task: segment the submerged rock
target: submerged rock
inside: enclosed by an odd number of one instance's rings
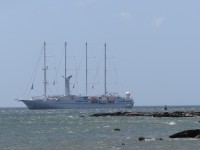
[[[162,141],[164,139],[160,138],[156,138],[156,140],[161,140]]]
[[[118,128],[115,128],[114,131],[122,131]]]
[[[162,138],[158,138],[144,137],[139,137],[138,140],[141,141],[153,141],[151,140],[155,141],[160,140],[164,140]]]
[[[193,130],[187,130],[180,132],[174,134],[169,136],[169,138],[196,138],[194,137],[199,138],[200,134],[200,129],[195,129]]]
[[[147,138],[143,137],[139,137],[138,139],[139,141],[143,141]]]

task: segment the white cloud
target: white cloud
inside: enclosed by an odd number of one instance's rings
[[[163,25],[163,23],[164,23],[166,19],[163,17],[159,17],[155,18],[152,22],[152,26],[157,27],[161,27],[159,26]]]
[[[123,11],[125,12],[120,12],[118,16],[123,19],[130,19],[131,18],[131,14],[128,12]]]

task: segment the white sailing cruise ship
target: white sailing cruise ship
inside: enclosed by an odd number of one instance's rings
[[[134,104],[134,102],[130,94],[130,92],[125,92],[125,96],[124,97],[118,96],[120,95],[112,94],[107,92],[106,81],[106,42],[105,45],[105,57],[104,80],[105,81],[104,86],[104,94],[103,94],[99,96],[84,96],[72,95],[70,92],[70,78],[73,76],[67,76],[66,70],[66,47],[67,43],[65,41],[65,77],[64,75],[65,93],[62,95],[53,95],[51,96],[47,95],[47,76],[46,78],[48,68],[46,64],[46,44],[44,41],[44,64],[43,68],[44,74],[44,95],[42,96],[31,97],[30,99],[19,99],[19,101],[23,102],[28,108],[29,109],[90,109],[111,108],[132,108]],[[87,79],[87,42],[86,44],[86,81]],[[87,89],[87,85],[86,83],[86,87]]]

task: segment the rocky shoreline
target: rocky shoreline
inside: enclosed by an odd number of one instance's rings
[[[98,117],[115,116],[122,116],[135,117],[139,116],[152,117],[198,117],[200,116],[200,112],[190,111],[179,111],[169,112],[165,111],[161,112],[123,112],[119,111],[121,112],[102,113],[97,113],[90,116],[93,117]],[[189,129],[191,130],[186,130],[179,132],[173,134],[169,136],[170,139],[179,138],[189,138],[200,139],[200,129]],[[162,138],[144,137],[139,137],[138,140],[141,141],[146,141],[157,140],[161,141],[164,139]],[[121,131],[121,129],[119,128],[115,128],[114,131]],[[124,142],[123,144],[125,145]]]
[[[200,139],[200,129],[192,129],[190,130],[186,130],[179,132],[176,133],[169,136],[169,138],[173,139],[182,138],[187,138]],[[153,141],[157,140],[161,140],[162,142],[163,138],[159,138],[145,137],[139,137],[138,140],[141,141],[146,141],[155,140]]]
[[[114,116],[128,116],[132,117],[139,116],[156,117],[195,117],[200,116],[200,112],[188,111],[180,111],[168,112],[164,111],[166,112],[119,112],[103,113],[99,113],[91,115],[93,117],[99,117]]]

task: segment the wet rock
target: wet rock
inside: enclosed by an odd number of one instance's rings
[[[196,139],[200,139],[200,134],[194,137]]]
[[[186,111],[187,112],[180,111],[177,111],[173,112],[119,112],[105,113],[101,113],[90,115],[93,117],[98,117],[103,116],[101,117],[108,116],[130,116],[132,117],[137,116],[158,117],[193,117],[200,116],[200,112]]]
[[[141,141],[153,141],[151,140],[155,141],[160,140],[164,140],[161,138],[155,138],[143,137],[139,137],[138,140]]]
[[[138,140],[140,141],[144,141],[145,139],[145,137],[139,137]]]
[[[195,129],[193,130],[187,130],[180,132],[174,134],[169,136],[171,138],[194,138],[198,136],[199,134],[200,136],[200,129]]]
[[[122,131],[118,128],[115,128],[114,131]]]
[[[168,112],[164,112],[162,113],[155,113],[154,112],[153,117],[171,117],[173,115]]]

